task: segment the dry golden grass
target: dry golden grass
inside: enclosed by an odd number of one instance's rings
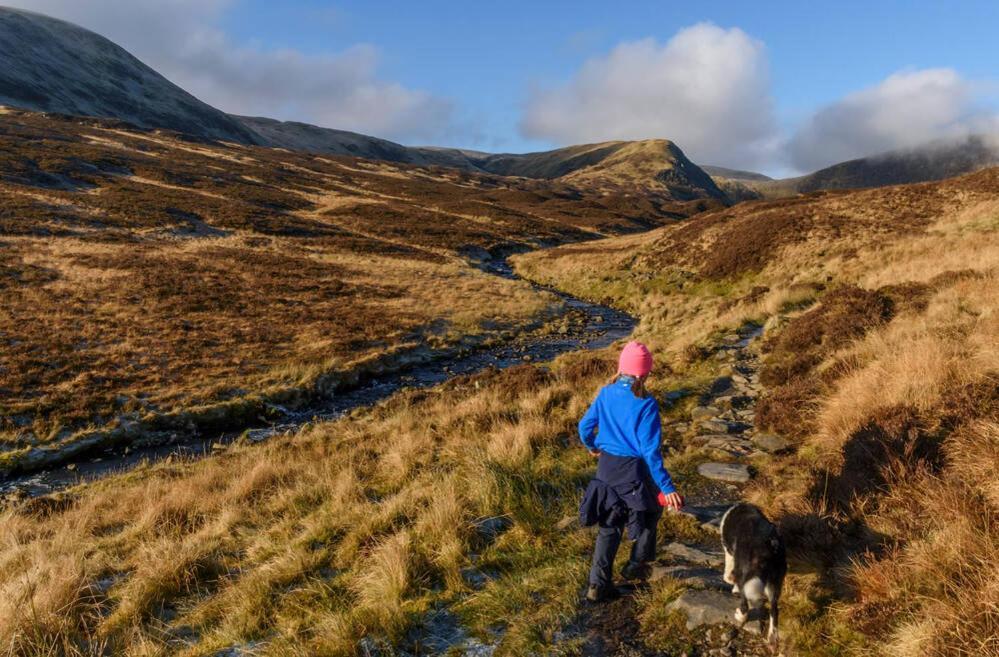
[[[267,654],[354,654],[358,637],[397,642],[434,600],[465,596],[469,588],[460,574],[473,549],[500,563],[534,543],[534,559],[545,567],[566,548],[549,523],[549,514],[572,506],[576,488],[590,462],[582,453],[566,461],[561,438],[570,431],[586,400],[573,394],[591,379],[578,378],[569,358],[550,375],[529,366],[459,381],[439,391],[406,393],[379,408],[260,447],[237,448],[223,456],[192,463],[163,464],[78,488],[54,509],[41,506],[0,511],[0,641],[14,654],[44,654],[47,645],[62,646],[54,652],[96,654],[104,644],[119,654],[204,654],[244,641],[265,640]],[[478,518],[506,517],[513,526],[499,541],[474,529]],[[512,423],[521,426],[508,443],[498,439]]]
[[[829,567],[834,583],[792,575],[789,617],[796,643],[805,654],[962,655],[999,655],[995,574],[998,570],[995,479],[999,470],[995,431],[999,402],[999,169],[938,183],[747,204],[643,235],[519,257],[522,270],[592,298],[609,298],[641,313],[641,329],[677,364],[712,333],[745,319],[768,320],[769,351],[764,375],[770,389],[758,408],[757,423],[775,422],[802,441],[796,454],[768,463],[750,496],[781,522],[797,562]],[[856,288],[855,301],[836,311],[845,290]]]
[[[0,643],[14,654],[203,654],[256,641],[261,653],[356,655],[360,636],[380,645],[401,645],[437,604],[448,605],[481,637],[499,622],[504,629],[496,655],[542,653],[575,616],[589,548],[585,532],[557,531],[556,522],[573,510],[593,463],[575,444],[574,424],[614,363],[611,352],[565,356],[548,372],[528,366],[460,380],[433,390],[405,393],[374,409],[257,447],[241,447],[197,463],[162,464],[80,487],[62,499],[0,510]],[[795,558],[784,609],[791,640],[804,655],[997,655],[996,491],[997,331],[995,200],[999,173],[994,170],[939,183],[746,205],[657,231],[517,257],[518,270],[584,297],[610,300],[641,315],[637,337],[653,345],[661,368],[652,388],[656,393],[713,375],[701,349],[746,320],[767,321],[768,366],[777,372],[770,391],[793,387],[809,425],[795,454],[758,464],[763,474],[750,496],[780,521]],[[330,224],[396,240],[368,217],[336,213]],[[643,600],[645,626],[667,619],[661,613],[667,593]],[[496,578],[474,591],[461,571],[472,565]],[[792,369],[775,367],[801,344],[810,358]],[[484,530],[488,518],[504,518],[511,526],[496,536]],[[824,317],[846,322],[849,336],[826,332]],[[862,303],[837,305],[838,291],[855,288]],[[856,309],[877,308],[876,320],[854,327],[849,318],[873,317]],[[330,263],[349,268],[349,255],[337,255]],[[431,232],[418,248],[435,249]],[[355,271],[351,280],[378,283]]]

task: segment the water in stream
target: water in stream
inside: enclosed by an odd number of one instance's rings
[[[504,368],[530,361],[543,362],[567,352],[582,349],[599,349],[631,334],[636,322],[633,317],[609,307],[587,302],[550,287],[534,285],[536,289],[554,293],[564,302],[567,312],[574,312],[584,320],[565,334],[526,336],[506,344],[475,350],[468,354],[445,358],[374,378],[355,388],[315,402],[303,408],[286,411],[278,422],[246,426],[221,434],[207,435],[177,435],[167,444],[137,447],[113,447],[82,455],[79,460],[49,469],[0,479],[0,500],[9,495],[39,496],[114,472],[127,470],[145,462],[174,457],[195,457],[205,455],[245,434],[249,440],[256,442],[278,434],[295,431],[308,422],[335,419],[356,408],[375,403],[406,387],[429,387],[443,382],[455,376],[475,373],[489,367]],[[513,279],[518,278],[505,260],[495,259],[482,264],[480,268],[492,274]]]

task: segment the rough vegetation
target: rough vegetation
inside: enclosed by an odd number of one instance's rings
[[[615,300],[641,313],[644,333],[662,336],[664,350],[680,362],[700,359],[711,327],[747,317],[768,323],[762,379],[767,389],[754,418],[760,430],[778,430],[798,446],[792,454],[759,463],[761,473],[748,495],[778,520],[793,554],[788,600],[795,647],[805,655],[998,655],[999,602],[991,575],[999,566],[995,525],[996,436],[999,386],[999,318],[995,291],[999,253],[999,170],[992,169],[938,183],[745,204],[642,236],[610,240],[606,250],[572,246],[523,257],[521,267],[544,280],[558,281],[578,294]]]
[[[554,298],[474,269],[467,261],[494,253],[645,229],[693,211],[694,207],[636,197],[610,199],[567,185],[340,158],[334,159],[269,149],[190,142],[177,135],[141,132],[104,121],[61,118],[8,110],[0,119],[0,286],[5,301],[0,326],[0,436],[16,449],[68,436],[78,429],[269,393],[313,386],[322,375],[348,372],[380,354],[456,344],[468,335],[482,339],[542,319],[554,311]]]
[[[239,445],[210,459],[154,465],[0,510],[0,642],[13,654],[330,654],[438,654],[477,647],[502,655],[586,653],[588,629],[603,633],[608,654],[706,653],[707,635],[686,629],[672,609],[685,584],[671,575],[607,608],[595,610],[580,603],[591,536],[570,517],[593,463],[576,442],[573,425],[613,368],[614,352],[606,350],[457,380],[435,389],[403,392],[384,404],[259,445]],[[793,556],[782,618],[787,654],[838,656],[998,655],[999,603],[993,574],[999,567],[997,536],[999,317],[995,292],[999,254],[999,169],[936,183],[745,204],[651,231],[515,256],[517,271],[585,297],[611,301],[641,316],[637,335],[654,349],[659,367],[650,387],[667,411],[669,466],[683,490],[702,497],[714,490],[697,467],[718,453],[677,428],[693,423],[698,399],[719,400],[719,345],[739,339],[738,327],[764,326],[757,433],[778,429],[789,447],[749,456],[755,478],[745,493],[779,523]],[[359,240],[402,241],[394,225],[381,225],[362,209],[342,215],[308,195],[290,195],[316,205],[277,211],[276,231],[285,215],[336,228]],[[2,269],[7,285],[52,285],[52,267],[20,250]],[[409,169],[360,162],[319,160],[320,165],[372,176],[368,192],[389,177],[399,197]],[[499,191],[451,172],[411,173],[425,188],[461,185],[455,203]],[[405,246],[426,255],[425,261],[392,253],[379,261],[454,262],[416,223]],[[709,540],[706,530],[685,516],[666,516],[662,540]],[[512,200],[543,192],[523,181],[495,181]],[[317,236],[284,238],[311,250],[339,238]],[[599,219],[548,222],[596,233]],[[492,245],[471,231],[446,246]],[[296,159],[287,186],[310,167]],[[593,202],[581,192],[565,208]],[[352,275],[344,284],[378,281]],[[239,148],[240,157],[265,157]]]

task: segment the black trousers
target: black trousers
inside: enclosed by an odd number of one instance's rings
[[[612,584],[612,567],[625,530],[623,525],[615,527],[600,527],[597,535],[589,578],[589,584],[603,588],[608,587]],[[645,512],[644,528],[632,545],[630,560],[635,563],[643,563],[651,561],[655,558],[657,535],[656,528],[663,511],[661,507],[656,511]]]

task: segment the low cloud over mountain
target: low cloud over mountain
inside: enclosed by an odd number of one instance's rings
[[[725,29],[704,22],[681,31],[663,45],[652,39],[622,43],[605,56],[590,59],[567,84],[534,92],[527,105],[521,126],[524,135],[564,144],[619,139],[634,140],[668,135],[696,160],[753,168],[763,163],[776,129],[765,46],[738,28]]]
[[[989,111],[979,105],[977,85],[961,76],[953,69],[938,68],[896,73],[874,86],[851,94],[818,110],[791,138],[788,149],[791,164],[798,170],[809,171],[861,156],[918,145],[933,139],[950,137],[956,139],[975,133],[991,133],[999,131],[999,119],[994,110]]]

